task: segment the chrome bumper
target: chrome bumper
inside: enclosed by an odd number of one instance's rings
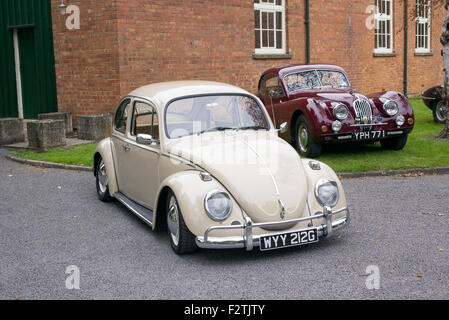
[[[260,238],[269,235],[283,234],[287,231],[278,232],[261,235],[253,235],[253,228],[274,227],[278,227],[285,225],[325,218],[327,223],[313,227],[318,229],[318,237],[325,237],[331,235],[333,231],[342,227],[348,224],[350,220],[350,216],[349,209],[345,207],[341,209],[333,211],[329,208],[323,208],[323,212],[319,212],[313,216],[283,221],[281,222],[257,223],[253,223],[249,217],[246,217],[245,225],[220,226],[216,226],[208,228],[203,236],[196,237],[196,243],[198,247],[208,249],[225,249],[246,248],[247,251],[251,251],[255,247],[260,247]],[[242,236],[222,237],[210,237],[209,235],[212,231],[221,230],[236,230],[239,229],[243,230]],[[346,212],[346,216],[333,221],[332,216],[342,212]],[[304,228],[296,230],[288,231],[287,233],[304,230]]]

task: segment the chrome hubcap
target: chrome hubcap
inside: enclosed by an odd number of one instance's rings
[[[436,107],[436,115],[439,121],[444,121],[446,117],[446,103],[445,105],[444,101],[439,101]]]
[[[298,131],[298,138],[300,150],[303,152],[305,152],[307,151],[308,141],[308,134],[307,129],[304,124],[305,123],[301,123],[299,126]]]
[[[102,193],[105,193],[107,189],[108,183],[108,178],[105,165],[103,161],[103,160],[100,161],[98,173],[99,187]]]
[[[178,246],[179,240],[179,211],[178,206],[176,200],[174,196],[173,195],[170,199],[169,204],[169,209],[167,215],[167,224],[174,244]]]

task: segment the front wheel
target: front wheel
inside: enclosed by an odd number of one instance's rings
[[[305,116],[301,115],[297,120],[295,124],[295,141],[298,149],[301,155],[308,158],[315,158],[321,155],[322,148],[321,144],[317,143],[313,140],[311,128]]]
[[[446,117],[446,104],[443,100],[439,100],[441,101],[436,102],[433,107],[432,109],[433,113],[434,121],[438,123],[445,123]]]
[[[380,140],[381,146],[385,149],[395,150],[398,151],[403,149],[407,143],[408,135],[406,135],[399,137],[390,139],[382,140]]]
[[[176,198],[173,192],[170,190],[167,198],[166,213],[169,239],[172,247],[175,252],[180,255],[192,253],[196,251],[197,247],[195,241],[195,237],[190,231],[186,225],[184,221],[183,217]]]
[[[105,164],[104,163],[103,159],[101,159],[96,168],[96,184],[97,194],[100,200],[104,202],[109,202],[113,200],[113,198],[111,197],[109,192],[108,177]]]

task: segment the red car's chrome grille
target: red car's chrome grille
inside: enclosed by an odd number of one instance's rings
[[[364,125],[371,124],[373,123],[373,119],[372,110],[370,105],[368,101],[360,99],[355,101],[353,105],[356,116],[356,123]]]

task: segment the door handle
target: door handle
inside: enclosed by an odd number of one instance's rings
[[[130,148],[129,144],[126,143],[122,145],[123,148],[125,152],[127,152],[131,149]]]

